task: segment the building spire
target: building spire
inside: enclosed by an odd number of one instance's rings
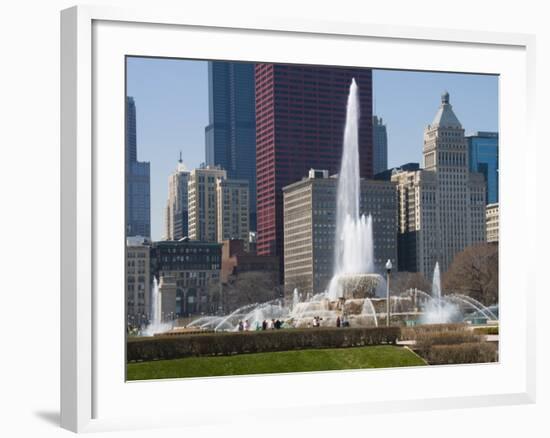
[[[441,105],[437,112],[435,117],[431,125],[430,124],[431,128],[451,128],[460,129],[462,128],[461,124],[458,119],[454,112],[450,103],[450,96],[448,91],[444,91],[441,96]]]
[[[182,152],[180,149],[179,155],[179,159],[178,161],[180,164],[183,163],[182,156]]]

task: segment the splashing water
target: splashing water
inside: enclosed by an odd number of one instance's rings
[[[144,329],[143,335],[148,336],[154,336],[155,334],[167,332],[172,328],[173,324],[172,322],[162,322],[162,300],[157,279],[153,276],[153,287],[151,301],[151,321],[149,325]]]
[[[358,87],[354,78],[349,89],[341,166],[338,178],[336,216],[336,226],[334,264],[334,274],[329,286],[329,298],[335,300],[343,295],[340,277],[356,274],[368,274],[374,272],[374,252],[372,222],[371,216],[360,215],[360,178],[358,136],[359,119],[360,115],[358,95]]]
[[[300,301],[299,293],[297,288],[296,287],[293,291],[292,309],[294,310],[299,303]]]
[[[436,262],[433,274],[432,285],[432,298],[435,300],[440,301],[441,299],[441,287],[440,270],[438,262]]]

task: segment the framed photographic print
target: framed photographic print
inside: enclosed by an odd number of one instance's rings
[[[236,416],[265,415],[271,410],[297,417],[381,411],[519,403],[534,401],[533,273],[527,258],[516,257],[534,243],[534,219],[527,211],[537,192],[527,157],[534,149],[531,124],[533,107],[533,40],[531,36],[351,24],[284,21],[224,22],[211,18],[77,6],[62,12],[62,426],[75,431],[201,424],[215,417],[220,424]]]

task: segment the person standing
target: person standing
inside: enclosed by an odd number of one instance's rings
[[[336,320],[336,327],[339,327],[337,328],[341,327],[341,320],[339,315]]]

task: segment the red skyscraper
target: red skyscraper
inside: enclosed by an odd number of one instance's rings
[[[352,78],[356,78],[360,96],[360,111],[359,148],[361,177],[371,178],[373,173],[372,118],[372,73],[370,69],[267,64],[257,64],[255,71],[256,94],[257,210],[257,250],[260,255],[283,255],[283,200],[282,187],[304,178],[310,168],[329,170],[330,174],[338,173],[340,166],[348,91]]]

